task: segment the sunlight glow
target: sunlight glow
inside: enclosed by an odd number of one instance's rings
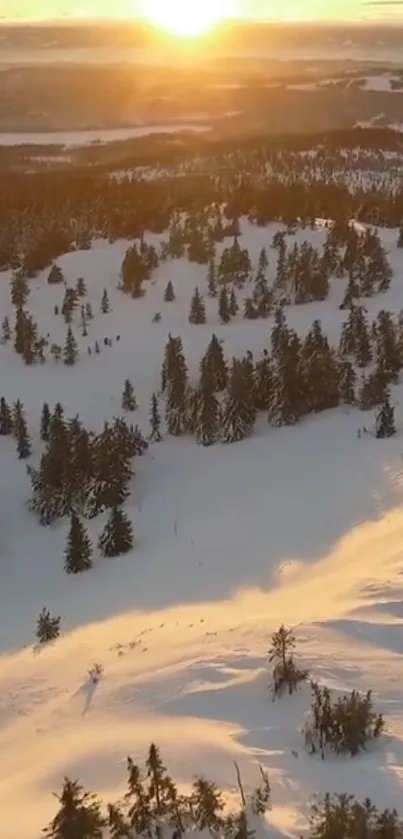
[[[143,15],[149,22],[174,35],[181,38],[190,38],[202,36],[236,12],[236,0],[199,0],[197,5],[187,0],[142,0]]]

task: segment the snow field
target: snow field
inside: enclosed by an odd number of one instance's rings
[[[67,521],[43,530],[25,507],[30,484],[10,438],[0,438],[0,776],[0,810],[6,839],[36,839],[56,808],[50,792],[59,790],[65,774],[76,777],[106,800],[116,800],[124,792],[126,754],[141,759],[151,739],[159,743],[167,766],[180,784],[188,785],[196,772],[208,775],[226,790],[230,801],[237,795],[232,760],[238,760],[246,786],[258,780],[257,761],[267,768],[272,786],[272,808],[265,819],[269,835],[296,836],[305,828],[312,793],[348,791],[361,799],[370,795],[379,807],[400,807],[403,766],[403,701],[401,692],[403,529],[402,386],[392,391],[398,434],[389,440],[357,439],[357,427],[371,424],[371,415],[341,408],[309,419],[292,428],[271,429],[262,415],[252,436],[238,444],[201,449],[191,438],[162,440],[136,461],[132,494],[126,506],[133,520],[137,545],[127,557],[109,561],[97,557],[93,571],[75,578],[65,576],[62,565]],[[78,413],[85,425],[99,430],[105,420],[121,414],[120,401],[125,377],[134,383],[139,409],[127,417],[147,432],[149,397],[159,386],[160,367],[168,333],[182,336],[190,373],[195,378],[199,361],[214,331],[223,340],[227,358],[252,350],[257,356],[269,343],[272,320],[244,321],[241,313],[226,327],[219,323],[216,300],[205,297],[208,324],[193,327],[186,321],[195,284],[205,290],[207,269],[182,260],[163,263],[146,285],[145,297],[132,301],[115,288],[127,242],[97,242],[90,251],[67,254],[58,261],[70,285],[83,275],[95,316],[84,339],[75,315],[75,330],[81,356],[73,369],[49,360],[44,366],[26,367],[10,345],[0,347],[0,392],[10,404],[19,397],[25,404],[35,463],[42,448],[37,434],[42,403],[61,401],[68,417]],[[301,727],[310,702],[307,690],[273,704],[269,695],[266,656],[270,635],[282,622],[296,627],[298,660],[334,690],[374,689],[375,704],[387,717],[387,735],[374,751],[356,759],[314,759],[304,751]],[[334,279],[328,301],[287,308],[287,320],[301,335],[320,317],[324,331],[335,344],[347,313],[338,311],[346,282]],[[45,272],[33,280],[27,306],[50,342],[63,343],[67,326],[52,311],[62,301],[64,286],[48,286]],[[364,301],[371,322],[381,308],[398,311],[403,307],[402,254],[396,247],[397,231],[381,231],[395,275],[389,293]],[[36,617],[44,605],[62,617],[63,636],[52,646],[33,654]],[[269,247],[277,225],[257,229],[244,222],[242,241],[255,261],[264,245],[274,272],[275,254]],[[86,672],[97,661],[105,672],[95,691],[90,692]],[[7,273],[0,284],[0,311],[11,314]],[[324,242],[323,229],[299,231],[296,239]],[[102,288],[107,287],[112,312],[100,314]],[[177,300],[165,304],[162,293],[171,278]],[[88,523],[94,542],[103,526],[102,517]],[[99,339],[101,354],[88,356],[87,348]],[[160,324],[151,323],[156,311],[163,315]],[[112,338],[113,347],[103,346],[105,336]],[[240,301],[249,292],[237,292]]]

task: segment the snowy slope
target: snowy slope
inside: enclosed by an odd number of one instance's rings
[[[73,580],[62,572],[66,522],[43,530],[24,506],[30,490],[24,465],[16,459],[13,440],[0,437],[0,761],[0,813],[5,839],[36,839],[56,808],[50,792],[59,790],[65,773],[77,778],[109,801],[124,791],[126,754],[141,758],[151,739],[157,741],[174,776],[185,786],[196,772],[209,775],[233,796],[236,788],[232,760],[238,760],[246,785],[258,780],[257,760],[268,768],[273,790],[268,823],[275,833],[296,837],[305,824],[312,793],[346,791],[371,798],[380,806],[400,806],[403,777],[403,702],[401,693],[403,530],[403,463],[402,459],[403,387],[393,390],[398,435],[390,440],[357,439],[357,427],[371,424],[371,415],[339,409],[302,422],[294,428],[272,429],[262,417],[251,438],[238,444],[201,449],[192,439],[164,439],[138,461],[128,508],[134,522],[137,545],[127,557],[111,561],[97,559],[94,570]],[[161,264],[142,299],[130,301],[115,288],[127,242],[97,242],[90,251],[67,254],[59,262],[70,284],[83,275],[96,316],[85,339],[76,331],[82,355],[73,369],[49,361],[45,366],[25,367],[9,345],[0,347],[0,392],[9,402],[22,398],[34,440],[33,462],[39,456],[38,425],[43,401],[61,401],[69,417],[78,412],[85,425],[100,429],[104,420],[119,414],[123,381],[128,376],[135,386],[139,407],[133,418],[147,432],[149,395],[159,386],[160,365],[168,333],[181,334],[191,374],[196,375],[197,365],[213,331],[224,340],[226,354],[260,353],[269,341],[271,321],[244,321],[240,315],[226,327],[219,324],[216,301],[206,299],[208,323],[191,327],[186,320],[195,283],[204,289],[206,269],[183,260]],[[374,688],[376,704],[387,716],[388,737],[365,758],[316,760],[304,753],[301,726],[310,701],[307,692],[272,704],[265,656],[271,632],[282,622],[296,627],[300,661],[333,689]],[[287,309],[288,322],[303,334],[317,316],[334,343],[346,314],[339,311],[345,281],[334,280],[329,301]],[[32,281],[28,307],[51,341],[64,342],[65,324],[52,313],[63,297],[63,286],[47,286],[45,274]],[[381,231],[396,275],[388,294],[365,301],[371,320],[381,308],[399,311],[403,306],[401,251],[396,248],[397,231]],[[63,637],[36,655],[33,650],[36,617],[44,604],[62,617]],[[276,226],[255,229],[244,222],[244,239],[256,260],[261,246],[269,247]],[[85,678],[94,661],[103,664],[104,675],[93,695]],[[6,273],[0,284],[0,312],[11,311]],[[102,316],[99,307],[103,288],[107,286],[113,311]],[[176,301],[164,304],[162,293],[169,278],[175,283]],[[297,238],[323,242],[324,231],[299,231]],[[102,354],[88,356],[86,347],[99,339]],[[93,521],[90,528],[94,539],[101,530],[102,520]],[[122,339],[104,348],[103,337]],[[163,316],[160,324],[150,322],[158,310]]]

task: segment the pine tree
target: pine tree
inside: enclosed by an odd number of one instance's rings
[[[1,344],[6,344],[11,338],[11,333],[10,324],[8,316],[5,316],[2,323],[1,332]]]
[[[388,391],[386,391],[385,397],[383,402],[376,417],[376,438],[388,438],[394,435],[396,432],[394,416],[394,408],[390,403],[390,396]]]
[[[24,413],[24,408],[23,404],[20,399],[17,399],[13,406],[12,412],[13,428],[13,433],[17,440],[18,436],[18,429],[20,421],[23,417]]]
[[[50,271],[48,276],[48,280],[47,280],[49,284],[61,284],[63,281],[63,274],[61,268],[57,264],[53,264]]]
[[[230,320],[230,313],[228,297],[227,290],[224,284],[220,292],[219,301],[219,306],[218,310],[220,319],[223,324],[227,324]]]
[[[100,804],[94,795],[84,791],[78,782],[65,778],[63,789],[58,799],[60,806],[59,811],[44,832],[45,839],[103,839],[103,830],[106,824],[101,812]]]
[[[70,525],[65,552],[64,570],[69,574],[74,574],[89,570],[92,566],[92,548],[90,539],[84,527],[76,513],[72,511]]]
[[[31,444],[30,439],[28,433],[26,421],[23,413],[19,418],[16,430],[17,440],[17,451],[20,459],[25,459],[30,456],[31,452]]]
[[[164,815],[164,801],[166,789],[166,777],[167,773],[166,768],[163,764],[161,757],[159,748],[153,743],[149,747],[148,755],[146,761],[146,770],[149,781],[149,787],[148,796],[155,812],[156,817],[159,819]]]
[[[121,405],[122,409],[131,412],[136,410],[137,404],[133,385],[132,384],[129,379],[126,379],[122,396]]]
[[[168,432],[174,436],[178,436],[184,432],[186,424],[186,402],[187,380],[187,369],[181,337],[171,339],[171,347],[164,361],[163,374],[166,369],[167,394],[165,415]]]
[[[81,297],[85,297],[87,293],[86,285],[84,279],[80,276],[77,280],[76,287],[76,291],[78,296]]]
[[[75,364],[78,357],[78,348],[77,343],[70,324],[69,324],[66,336],[65,346],[63,352],[64,363],[68,366],[72,366]]]
[[[150,409],[150,423],[151,429],[150,438],[153,442],[157,442],[161,441],[162,437],[161,432],[161,418],[158,403],[158,399],[156,393],[153,393],[151,398]]]
[[[244,310],[243,317],[246,319],[252,320],[258,318],[258,313],[254,305],[252,298],[248,297],[244,301]]]
[[[201,366],[201,372],[199,388],[197,393],[196,410],[196,438],[198,443],[204,446],[212,445],[216,440],[218,435],[220,419],[220,407],[214,391],[214,376],[209,365],[202,361]]]
[[[44,606],[39,616],[37,622],[36,637],[39,643],[42,644],[53,640],[60,636],[60,628],[61,620],[60,616],[52,617],[49,611]]]
[[[200,831],[207,830],[212,833],[219,830],[221,821],[220,814],[224,807],[221,794],[214,783],[200,777],[196,779],[193,785],[191,798],[194,817],[195,827]]]
[[[113,507],[110,514],[108,521],[99,539],[99,547],[103,555],[109,558],[119,556],[126,553],[132,549],[133,545],[133,532],[132,525],[130,521],[123,510],[117,507]]]
[[[296,690],[299,684],[307,678],[306,671],[299,670],[294,661],[294,652],[296,644],[296,640],[295,635],[292,629],[288,629],[282,624],[278,630],[271,636],[271,646],[269,650],[269,663],[273,665],[273,673],[272,671],[274,697],[282,695],[286,689],[290,695]]]
[[[102,298],[101,301],[101,311],[104,315],[110,311],[110,306],[108,293],[106,287],[103,292]]]
[[[227,387],[228,375],[227,365],[225,361],[222,343],[214,333],[206,350],[205,356],[202,360],[202,364],[206,365],[210,369],[211,373],[214,378],[214,392],[220,392]]]
[[[254,370],[253,365],[250,373],[249,364],[234,358],[231,371],[227,396],[224,405],[222,415],[222,441],[226,443],[241,441],[253,427],[256,417],[254,393]]]
[[[1,397],[0,402],[0,436],[6,436],[12,434],[13,430],[13,420],[11,411],[4,397]]]
[[[93,312],[92,307],[90,302],[87,302],[85,305],[85,314],[86,318],[88,321],[93,319]]]
[[[229,313],[231,317],[236,316],[237,312],[239,311],[239,307],[237,301],[236,294],[234,288],[232,288],[230,293],[229,302]]]
[[[40,436],[42,441],[48,441],[49,437],[49,427],[51,416],[49,407],[48,403],[44,402],[43,406],[40,425]]]
[[[207,277],[207,281],[208,295],[214,299],[217,295],[217,284],[216,269],[215,265],[214,260],[211,260],[209,264]]]
[[[195,287],[194,294],[191,301],[190,310],[188,319],[189,323],[197,325],[206,323],[206,314],[204,302],[202,297],[199,292],[198,287]]]
[[[164,293],[164,301],[167,302],[173,302],[175,299],[175,294],[172,282],[169,280],[166,286]]]
[[[29,288],[26,275],[22,269],[19,269],[14,272],[11,281],[11,302],[16,309],[23,309],[29,295]]]

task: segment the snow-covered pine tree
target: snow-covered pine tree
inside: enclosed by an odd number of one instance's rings
[[[161,418],[159,410],[158,399],[155,391],[152,395],[150,405],[150,423],[151,429],[150,436],[150,440],[154,442],[158,442],[162,440],[161,429]]]
[[[18,428],[20,420],[24,415],[24,408],[23,404],[19,398],[15,402],[13,406],[12,412],[13,428],[13,433],[17,440],[18,437]]]
[[[81,297],[85,297],[87,293],[87,290],[84,278],[80,276],[77,280],[76,287],[76,291],[78,296]]]
[[[213,258],[209,263],[208,271],[207,276],[207,284],[208,294],[211,298],[215,298],[217,295],[217,286],[216,267]]]
[[[201,362],[201,373],[199,386],[197,394],[196,430],[196,439],[198,443],[204,446],[212,445],[216,440],[218,435],[220,423],[220,405],[215,395],[214,384],[215,386],[214,376],[209,365]]]
[[[238,313],[239,309],[239,307],[237,301],[235,290],[236,289],[232,288],[229,296],[228,307],[230,316],[233,317]]]
[[[49,428],[51,417],[49,406],[46,401],[43,405],[40,424],[40,437],[42,441],[47,442],[49,438]]]
[[[221,392],[226,388],[228,379],[228,372],[223,350],[222,343],[214,333],[208,346],[204,357],[201,363],[209,368],[214,378],[214,392]]]
[[[136,410],[137,406],[136,398],[134,388],[132,384],[129,379],[126,379],[124,385],[122,397],[121,404],[122,409],[127,411],[132,412]]]
[[[251,320],[258,318],[258,312],[253,302],[252,298],[248,297],[244,301],[244,309],[243,318]]]
[[[206,323],[206,314],[204,302],[202,297],[197,286],[196,285],[194,292],[191,302],[189,315],[188,319],[189,323],[197,325]]]
[[[168,383],[168,389],[166,403],[166,410],[165,414],[168,433],[174,436],[178,436],[184,432],[186,427],[186,403],[187,381],[187,368],[183,350],[182,339],[179,337],[174,339],[173,354],[171,361],[170,376]]]
[[[6,436],[12,434],[13,430],[13,420],[11,411],[5,398],[1,396],[0,403],[0,436]]]
[[[17,441],[17,450],[19,459],[25,459],[29,457],[31,453],[31,444],[30,439],[28,433],[26,420],[24,415],[22,414],[19,419],[16,431]]]
[[[226,285],[223,285],[219,297],[219,302],[218,311],[220,319],[223,324],[228,324],[231,318],[228,297]]]
[[[110,311],[110,304],[109,299],[108,292],[106,288],[104,288],[101,301],[101,311],[104,315]]]
[[[72,512],[70,521],[70,525],[65,552],[64,570],[69,574],[74,574],[89,570],[92,566],[92,548],[90,539],[81,521],[76,513]]]
[[[36,638],[40,644],[46,643],[55,639],[60,636],[60,630],[61,620],[60,616],[52,616],[49,610],[44,607],[38,617],[37,621]]]
[[[69,366],[73,366],[75,364],[78,357],[78,348],[77,343],[70,324],[69,323],[67,331],[66,339],[63,351],[63,357],[65,365]]]
[[[389,391],[386,391],[384,400],[376,416],[376,438],[388,438],[392,436],[396,433],[394,414],[394,408],[390,403],[390,396]]]
[[[224,404],[222,414],[222,441],[226,443],[236,442],[241,440],[252,430],[256,417],[256,411],[254,403],[253,382],[251,382],[244,360],[238,360],[234,358],[231,370],[227,395]]]
[[[115,507],[111,510],[109,518],[99,539],[99,548],[104,556],[110,558],[122,555],[130,551],[133,546],[133,529],[130,521],[124,511],[121,508]]]
[[[221,813],[224,808],[224,803],[220,792],[214,783],[204,778],[200,777],[195,780],[192,789],[191,800],[195,826],[200,831],[207,830],[213,834],[220,829],[221,823]]]
[[[11,338],[11,331],[10,324],[8,316],[5,316],[2,322],[1,333],[1,337],[0,341],[3,345],[7,343]]]
[[[60,807],[56,815],[44,831],[45,839],[103,839],[106,821],[102,815],[101,806],[97,799],[94,795],[84,791],[82,786],[78,782],[65,778],[62,792],[58,799]]]
[[[175,294],[173,285],[170,279],[167,283],[164,293],[164,301],[167,302],[173,302],[175,299]]]

